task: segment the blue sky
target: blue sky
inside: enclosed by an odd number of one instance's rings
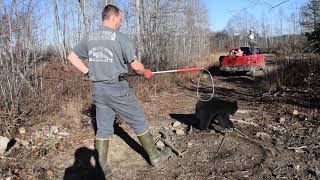
[[[202,4],[207,8],[209,17],[209,21],[210,29],[215,31],[219,31],[224,29],[232,15],[240,12],[245,9],[249,13],[253,15],[260,20],[263,13],[269,17],[267,18],[276,18],[281,10],[285,15],[289,15],[293,12],[297,11],[298,8],[305,4],[309,0],[291,0],[275,8],[271,9],[270,7],[278,5],[280,3],[286,0],[201,0]],[[254,5],[255,2],[258,5]]]
[[[202,4],[208,11],[208,16],[209,26],[211,31],[219,31],[223,30],[226,26],[230,18],[237,13],[241,12],[245,9],[249,14],[254,15],[256,20],[260,20],[263,14],[267,16],[267,20],[271,22],[271,26],[276,27],[276,20],[279,16],[280,10],[285,16],[289,16],[292,12],[298,12],[300,7],[308,2],[308,0],[199,0]],[[48,16],[49,20],[45,20],[51,23],[51,7],[51,3],[45,4],[43,6],[48,8],[47,14],[44,16]],[[289,1],[275,8],[271,9],[270,7],[275,6],[284,1]],[[44,3],[44,1],[40,0],[35,0],[32,2]],[[5,4],[12,0],[4,0]],[[51,2],[51,0],[47,1]]]

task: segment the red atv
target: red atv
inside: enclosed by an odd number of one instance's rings
[[[248,72],[253,73],[257,70],[263,70],[265,67],[265,56],[262,54],[260,54],[260,49],[256,48],[254,54],[251,53],[249,47],[240,47],[241,52],[240,50],[239,52],[239,48],[234,48],[230,50],[227,56],[221,56],[219,57],[220,67],[220,71],[225,72]]]

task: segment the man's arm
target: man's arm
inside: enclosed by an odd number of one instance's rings
[[[88,67],[84,64],[82,60],[72,51],[71,51],[68,56],[68,60],[80,71],[84,74],[87,74],[89,71]]]
[[[144,77],[148,79],[151,78],[152,74],[151,70],[149,69],[145,69],[144,65],[139,61],[138,60],[134,60],[134,61],[130,63],[130,67],[138,74],[140,75],[144,75]]]

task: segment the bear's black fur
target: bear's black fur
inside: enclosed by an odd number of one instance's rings
[[[234,124],[233,123],[230,119],[230,115],[234,115],[236,112],[238,108],[237,103],[236,101],[230,101],[217,98],[212,98],[211,100],[206,102],[202,101],[199,101],[196,106],[196,116],[199,122],[198,123],[199,129],[203,130],[208,129],[212,124],[213,126],[216,124],[220,126],[224,129],[234,128]]]

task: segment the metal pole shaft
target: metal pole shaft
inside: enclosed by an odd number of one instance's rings
[[[201,67],[196,67],[194,68],[186,68],[171,70],[162,71],[152,72],[152,74],[158,74],[169,73],[182,72],[186,72],[197,71],[205,69]]]
[[[176,70],[165,70],[167,71],[162,71],[152,72],[152,74],[157,74],[170,73],[179,72]]]

